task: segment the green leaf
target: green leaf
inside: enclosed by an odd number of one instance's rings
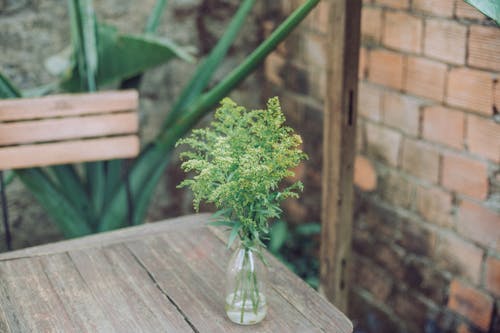
[[[69,4],[71,28],[71,34],[73,50],[76,60],[77,72],[79,73],[78,80],[78,90],[96,91],[96,77],[98,66],[98,61],[96,35],[96,21],[91,0],[69,0]]]
[[[87,190],[89,194],[91,206],[90,207],[93,216],[99,216],[103,208],[104,204],[106,190],[105,189],[106,181],[105,177],[104,162],[90,162],[84,164],[86,176],[87,186]],[[93,223],[97,224],[97,220]]]
[[[88,197],[83,184],[78,175],[73,165],[58,165],[51,168],[58,181],[60,190],[67,199],[69,200],[82,216],[87,216],[89,212],[89,204]]]
[[[270,232],[270,237],[269,248],[271,252],[278,252],[280,249],[284,244],[287,239],[288,235],[288,226],[286,222],[282,221],[276,221],[272,226]]]
[[[4,99],[11,98],[21,97],[21,92],[7,79],[8,78],[1,73],[0,74],[0,98]]]
[[[319,223],[306,223],[298,225],[295,229],[295,232],[299,235],[305,236],[309,236],[319,234],[321,231],[321,224]]]
[[[16,170],[16,173],[40,203],[50,214],[55,220],[59,227],[66,237],[76,237],[86,235],[92,233],[92,229],[87,223],[84,217],[78,214],[78,210],[70,203],[64,195],[62,195],[53,182],[38,168]]]
[[[241,223],[239,222],[238,222],[234,224],[228,239],[227,248],[230,248],[234,242],[236,238],[241,227]]]
[[[134,204],[134,223],[138,221],[142,222],[144,215],[147,210],[148,204],[156,186],[169,160],[168,155],[156,145],[149,145],[144,149],[136,160],[128,175],[129,182]],[[103,210],[99,227],[99,231],[104,231],[116,229],[124,226],[126,222],[127,210],[127,196],[125,183],[121,182],[107,202]]]
[[[148,35],[125,35],[119,34],[116,28],[106,25],[98,24],[98,57],[99,67],[97,73],[96,79],[99,86],[111,84],[134,76],[158,65],[163,64],[174,58],[179,58],[188,61],[192,61],[192,57],[183,49],[177,46],[169,40]],[[79,91],[80,88],[81,74],[74,68],[70,77],[64,79],[60,86],[69,91]]]
[[[167,0],[157,0],[153,9],[149,16],[146,24],[145,31],[147,33],[154,33],[156,32],[158,27],[165,8],[167,4]]]
[[[207,86],[213,75],[225,56],[236,37],[250,11],[255,4],[255,0],[244,0],[223,35],[207,57],[197,68],[189,83],[186,85],[166,118],[163,125],[163,130],[165,130],[173,124],[179,115],[185,110],[187,106],[200,96],[202,92]]]
[[[211,216],[211,219],[216,220],[221,217],[226,217],[230,215],[232,211],[232,208],[225,208],[217,211]]]
[[[215,226],[225,226],[233,228],[236,222],[237,221],[212,221],[214,222],[209,222],[208,225]]]
[[[157,143],[166,147],[170,146],[171,141],[175,142],[187,132],[191,128],[224,97],[241,82],[275,49],[278,44],[282,42],[321,0],[309,0],[297,9],[283,22],[278,27],[274,32],[235,69],[230,73],[212,89],[187,105],[186,108],[175,122],[175,127],[170,127],[169,130],[163,130],[157,139]],[[168,124],[163,125],[168,127]]]
[[[500,1],[498,0],[463,0],[466,2],[475,7],[484,14],[492,19],[499,25],[500,25]]]

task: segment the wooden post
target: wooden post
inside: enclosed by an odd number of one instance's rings
[[[324,129],[323,150],[324,156],[322,176],[322,226],[320,260],[320,290],[340,309],[345,312],[347,308],[348,282],[348,269],[350,262],[353,210],[353,169],[355,150],[357,102],[358,66],[360,39],[360,24],[361,0],[327,0],[329,4],[329,25],[327,51],[327,89],[324,116]]]

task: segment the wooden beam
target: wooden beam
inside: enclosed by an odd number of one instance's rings
[[[67,94],[53,95],[33,98],[13,99],[0,100],[0,121],[15,121],[33,119],[77,116],[82,115],[107,113],[130,110],[136,110],[138,107],[138,92],[134,90],[125,90],[123,91],[104,91],[93,93]]]
[[[26,168],[33,167],[85,162],[107,160],[122,158],[131,158],[137,156],[140,148],[139,138],[135,135],[126,135],[128,136],[108,137],[94,139],[48,143],[29,145],[15,146],[0,148],[0,170]]]
[[[329,19],[327,53],[328,60],[327,67],[327,96],[325,104],[323,149],[324,155],[322,177],[322,226],[320,260],[320,290],[338,307],[343,311],[347,311],[348,281],[348,268],[350,262],[353,210],[353,169],[355,150],[357,102],[358,66],[360,39],[360,26],[361,0],[326,0],[329,4]]]

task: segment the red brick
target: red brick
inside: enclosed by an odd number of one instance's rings
[[[438,183],[439,171],[439,161],[440,157],[438,151],[431,146],[423,142],[409,139],[405,139],[402,152],[402,169],[415,176],[429,181],[434,183]]]
[[[407,63],[405,81],[405,90],[413,94],[439,101],[443,101],[444,96],[445,82],[447,67],[445,64],[423,58],[410,56]]]
[[[422,20],[418,17],[401,12],[385,12],[383,43],[392,48],[404,51],[419,53],[421,51],[422,29]]]
[[[486,165],[478,161],[466,157],[453,154],[444,154],[443,161],[442,182],[443,186],[447,188],[480,200],[486,199],[488,192],[488,174]]]
[[[382,30],[382,10],[379,8],[368,7],[364,7],[362,10],[361,28],[362,36],[363,41],[368,42],[379,43],[381,38]]]
[[[366,48],[360,48],[359,58],[358,77],[361,80],[365,78],[365,75],[367,70],[367,66],[368,60],[367,61],[368,56],[368,52]]]
[[[381,175],[380,182],[382,186],[378,186],[381,188],[381,197],[392,205],[400,207],[407,209],[412,209],[415,199],[417,188],[415,183],[411,182],[408,178],[397,172],[392,171],[387,174]],[[395,231],[392,229],[392,233]],[[390,235],[394,237],[394,234]]]
[[[457,224],[457,228],[460,233],[466,237],[486,246],[496,249],[500,244],[500,214],[492,211],[480,205],[465,199],[459,206]]]
[[[454,64],[464,64],[466,51],[466,38],[467,28],[457,22],[432,19],[427,19],[425,26],[424,53],[428,56]]]
[[[369,58],[369,63],[368,76],[370,81],[397,89],[402,89],[403,73],[403,56],[397,53],[383,50],[371,50]]]
[[[386,300],[390,293],[392,288],[392,281],[389,275],[382,270],[378,268],[374,265],[364,261],[358,259],[354,268],[354,273],[355,285],[364,289],[370,292],[374,296],[376,300],[383,302]]]
[[[381,116],[382,90],[371,84],[364,82],[360,82],[358,86],[358,110],[361,115],[375,121],[381,121]]]
[[[479,328],[485,331],[489,329],[492,317],[493,305],[493,301],[490,296],[482,292],[455,279],[452,282],[450,286],[450,294],[448,302],[448,308],[462,315],[468,319]]]
[[[500,297],[500,259],[492,257],[488,257],[486,261],[486,279],[485,284],[487,289],[489,290],[497,296]]]
[[[458,327],[457,328],[456,333],[473,333],[473,332],[469,326],[468,324],[464,323],[460,323]]]
[[[374,124],[366,123],[367,152],[370,156],[383,161],[393,166],[397,166],[399,157],[399,153],[401,141],[401,134],[393,130]]]
[[[409,0],[375,0],[377,4],[379,4],[394,8],[403,9],[409,8]]]
[[[435,187],[420,186],[417,188],[416,203],[416,208],[418,213],[426,220],[434,224],[446,227],[451,227],[452,223],[452,218],[451,214],[452,210],[452,198],[451,194],[439,188]]]
[[[454,8],[454,0],[441,0],[437,1],[433,0],[413,0],[412,4],[413,10],[420,11],[425,13],[432,14],[439,16],[448,17],[452,17]]]
[[[405,290],[401,288],[395,292],[391,298],[391,303],[394,309],[395,314],[404,321],[407,329],[394,331],[375,330],[371,332],[382,332],[386,333],[389,332],[393,333],[398,332],[423,332],[425,326],[428,319],[430,308],[429,310],[429,305],[422,301],[416,294],[411,292],[411,290]]]
[[[409,220],[404,220],[401,226],[401,238],[395,242],[402,247],[408,252],[421,256],[429,256],[435,251],[436,241],[436,236],[433,230],[424,224],[417,223],[413,221]]]
[[[470,31],[468,47],[468,65],[475,66],[489,70],[500,71],[500,29],[497,27],[487,27],[475,25],[470,27]]]
[[[496,123],[491,119],[487,119],[480,117],[469,115],[467,118],[467,134],[466,141],[469,149],[472,153],[480,155],[496,162],[500,162],[500,124]]]
[[[420,112],[419,110],[420,104],[419,100],[399,93],[387,92],[383,96],[382,103],[383,117],[384,123],[402,130],[406,133],[414,136],[418,136]]]
[[[423,137],[428,140],[446,145],[459,149],[463,148],[464,134],[465,117],[463,112],[440,106],[432,106],[424,109],[423,122]]]
[[[377,175],[374,167],[371,161],[365,157],[361,156],[362,155],[357,155],[355,160],[354,169],[354,184],[359,188],[364,191],[372,191],[376,189],[377,185]]]
[[[447,94],[446,101],[449,105],[461,107],[480,113],[487,115],[493,115],[493,79],[490,73],[466,68],[455,68],[450,71],[448,77]]]
[[[438,237],[435,259],[439,268],[458,274],[466,278],[475,284],[479,283],[481,271],[481,267],[483,252],[480,248],[465,240],[451,233],[443,233]]]
[[[500,112],[500,83],[498,79],[497,79],[493,81],[494,88],[493,97],[493,105],[495,109],[496,107],[497,112]]]
[[[483,20],[487,17],[484,15],[478,10],[474,7],[466,3],[465,1],[461,0],[457,0],[456,2],[455,15],[460,18],[474,19],[479,20]]]

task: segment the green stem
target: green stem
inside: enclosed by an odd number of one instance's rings
[[[265,59],[267,55],[271,53],[308,14],[319,2],[319,0],[309,0],[295,11],[255,50],[236,68],[212,89],[208,92],[204,94],[188,107],[182,115],[174,123],[169,126],[169,130],[163,131],[158,138],[158,143],[166,148],[172,145],[171,142],[175,142],[181,137],[204,116],[206,112],[225,96],[237,85],[241,82]]]

